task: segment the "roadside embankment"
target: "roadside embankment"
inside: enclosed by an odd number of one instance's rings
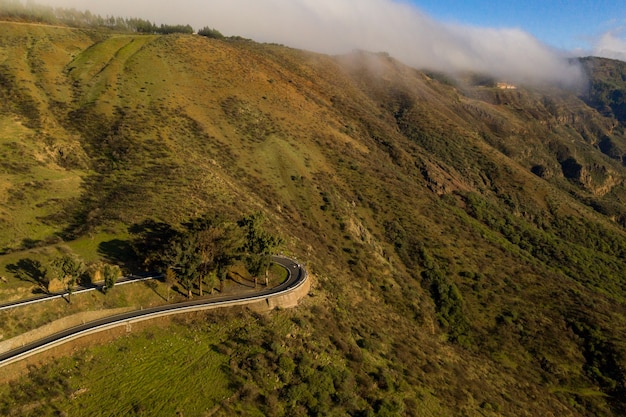
[[[285,283],[278,286],[275,292],[264,293],[246,296],[239,299],[216,300],[205,302],[183,303],[178,306],[156,307],[145,312],[130,312],[114,317],[97,320],[49,335],[43,338],[39,338],[29,346],[25,339],[18,341],[6,340],[7,346],[14,351],[0,350],[0,366],[4,366],[19,363],[22,370],[26,362],[34,362],[34,357],[40,354],[62,346],[66,349],[68,343],[94,335],[106,336],[102,333],[117,333],[124,328],[126,332],[130,332],[137,324],[141,323],[140,328],[144,327],[147,322],[164,318],[174,315],[211,310],[220,308],[245,307],[257,312],[266,312],[278,308],[288,308],[295,307],[301,299],[307,295],[310,289],[310,279],[305,269],[300,265],[284,257],[282,263],[289,273],[289,278]]]

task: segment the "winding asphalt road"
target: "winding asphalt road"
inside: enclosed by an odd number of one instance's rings
[[[201,310],[218,307],[246,304],[264,300],[269,296],[289,293],[304,283],[308,277],[305,269],[298,263],[290,258],[279,256],[273,256],[272,261],[286,269],[288,273],[288,278],[278,286],[250,294],[236,296],[226,296],[208,299],[199,299],[138,310],[107,317],[70,328],[4,353],[0,354],[0,367],[10,364],[82,336],[120,326],[125,323],[129,325],[133,322],[169,315]]]
[[[24,300],[24,299],[12,302],[0,304],[0,311],[7,310],[24,306],[48,301],[59,298],[64,298],[68,296],[68,292],[66,291],[53,293]],[[120,278],[115,284],[116,286],[154,279],[162,278],[161,274],[156,275],[132,275]],[[96,284],[89,286],[78,286],[73,290],[72,294],[78,294],[102,289],[102,285]]]

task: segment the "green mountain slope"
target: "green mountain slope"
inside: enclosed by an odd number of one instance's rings
[[[232,216],[262,210],[272,228],[287,240],[286,249],[307,261],[316,278],[313,295],[299,309],[259,318],[248,313],[194,321],[194,336],[216,342],[213,348],[177,347],[190,357],[214,352],[229,399],[212,399],[190,388],[189,375],[165,383],[182,394],[172,404],[201,394],[217,415],[598,415],[626,414],[626,243],[625,136],[618,95],[623,92],[622,63],[593,59],[590,92],[582,97],[567,91],[526,88],[500,89],[494,84],[463,82],[409,68],[385,55],[360,52],[337,58],[243,40],[217,40],[191,35],[135,35],[0,22],[0,249],[13,258],[25,250],[80,238],[127,237],[127,227],[147,219],[177,223],[208,212]],[[30,376],[0,391],[4,409],[15,412],[89,414],[88,407],[107,395],[95,363],[81,358],[72,366],[31,371]],[[159,396],[159,390],[131,401],[120,398],[111,414],[153,415],[159,411],[148,399]],[[37,401],[15,394],[42,383],[52,387]],[[18,283],[7,270],[4,299]],[[76,382],[61,382],[55,375],[71,375]],[[65,399],[84,388],[90,393]],[[187,409],[184,415],[204,415]]]

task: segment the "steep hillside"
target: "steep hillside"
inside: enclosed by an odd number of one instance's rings
[[[500,89],[496,84],[463,82],[406,67],[387,55],[356,52],[348,56],[332,57],[238,39],[217,40],[191,35],[133,35],[0,22],[0,195],[1,247],[10,258],[78,239],[122,242],[128,239],[128,228],[147,219],[175,224],[208,212],[234,217],[255,211],[264,212],[272,229],[286,240],[285,249],[306,261],[317,279],[311,296],[296,311],[280,311],[263,318],[247,313],[208,316],[173,325],[168,336],[158,329],[109,351],[88,352],[30,372],[29,376],[0,389],[3,415],[90,414],[90,404],[110,404],[107,414],[136,415],[185,410],[185,415],[204,415],[197,402],[217,415],[623,415],[626,411],[626,246],[625,133],[619,110],[607,111],[566,91],[528,88]],[[184,374],[162,371],[157,360],[152,369],[164,383],[158,390],[130,398],[128,392],[141,391],[141,382],[126,382],[123,372],[143,348],[159,359],[183,354],[193,364],[218,361],[212,375],[222,383],[218,396],[207,386],[192,386],[200,365],[188,366]],[[7,270],[0,294],[5,300],[16,287],[30,289]],[[605,97],[621,91],[607,81]],[[120,375],[101,366],[115,362]],[[171,334],[181,334],[182,345],[174,343]],[[161,338],[170,344],[154,348]],[[597,60],[608,67],[619,64]]]
[[[626,77],[626,63],[619,61],[589,57],[581,60],[590,79],[589,89],[584,98],[589,104],[595,108],[602,114],[615,119],[622,123],[626,122],[626,105],[625,101]]]

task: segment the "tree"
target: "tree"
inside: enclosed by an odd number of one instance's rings
[[[255,278],[255,288],[259,274],[265,270],[265,285],[268,286],[268,273],[271,256],[283,242],[280,237],[274,236],[263,230],[262,225],[264,221],[264,217],[262,213],[258,212],[245,217],[238,221],[238,225],[244,230],[244,237],[243,244],[240,249],[244,256],[244,260],[249,271]]]
[[[205,277],[206,281],[205,281],[208,286],[209,290],[209,294],[213,294],[214,288],[218,281],[217,277],[217,273],[216,271],[212,271]]]
[[[189,25],[171,25],[161,24],[159,28],[155,28],[156,32],[160,34],[171,34],[176,33],[189,34],[193,34],[193,28]]]
[[[137,257],[143,260],[144,265],[148,268],[152,268],[163,271],[168,267],[163,258],[164,253],[168,250],[172,240],[176,238],[180,232],[174,228],[169,224],[152,220],[146,220],[141,223],[130,226],[129,231],[133,237],[132,242],[132,246]]]
[[[63,256],[56,258],[51,261],[49,270],[56,278],[63,282],[68,293],[68,302],[71,302],[71,295],[76,284],[85,270],[85,265],[80,259],[75,256],[69,255],[63,255]]]
[[[199,227],[196,220],[183,225],[183,229],[175,228],[168,224],[151,220],[133,226],[128,230],[134,235],[133,244],[135,252],[144,259],[144,263],[147,267],[154,268],[165,273],[166,280],[170,280],[170,290],[174,281],[179,282],[187,291],[187,296],[191,299],[193,280],[197,278],[201,272],[202,254],[198,249],[199,239],[197,231]],[[169,289],[168,289],[168,300],[169,302]]]
[[[122,275],[120,268],[116,265],[104,264],[102,271],[104,279],[104,285],[103,290],[105,293],[114,287],[116,282]]]
[[[202,261],[201,255],[197,249],[198,245],[196,236],[191,233],[181,233],[172,240],[163,255],[163,259],[176,276],[181,285],[187,290],[187,297],[192,299],[192,284],[194,279],[200,272]]]
[[[130,232],[134,234],[133,245],[137,254],[144,256],[145,264],[165,272],[167,277],[174,278],[187,290],[187,294],[191,299],[193,283],[197,283],[200,296],[204,296],[204,285],[208,282],[212,291],[216,277],[220,282],[220,291],[223,291],[223,284],[229,268],[241,254],[241,250],[245,247],[251,260],[263,261],[259,256],[255,256],[253,251],[259,248],[264,253],[269,253],[279,240],[263,233],[256,225],[261,221],[252,216],[242,223],[257,231],[248,232],[252,237],[245,238],[247,228],[217,216],[206,215],[189,220],[176,229],[169,225],[152,221],[148,221],[130,228]],[[257,243],[245,244],[247,239]],[[262,266],[252,269],[262,271]],[[252,265],[253,261],[247,261]]]
[[[232,263],[236,256],[237,250],[241,244],[241,234],[238,228],[232,223],[225,221],[218,217],[211,217],[205,216],[194,219],[185,225],[189,233],[195,235],[196,248],[201,260],[198,270],[198,284],[200,296],[203,296],[203,288],[205,280],[210,279],[213,286],[216,277],[223,281],[220,277],[226,275],[219,272],[225,271]]]
[[[197,248],[201,261],[199,266],[198,283],[200,297],[203,296],[203,283],[215,269],[215,260],[220,250],[220,241],[224,235],[224,230],[218,227],[211,225],[206,228],[197,232]]]
[[[148,34],[156,32],[157,26],[150,21],[138,18],[131,18],[126,20],[126,23],[129,29],[140,33],[144,33]]]

